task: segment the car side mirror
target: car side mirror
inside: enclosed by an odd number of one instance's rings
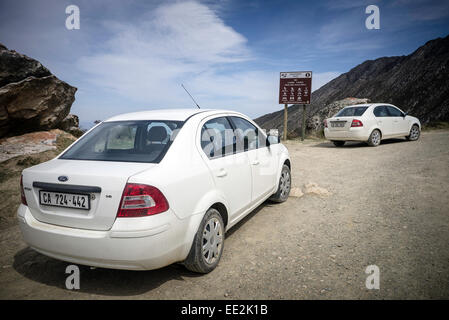
[[[407,115],[408,115],[405,111],[403,114],[404,119]]]

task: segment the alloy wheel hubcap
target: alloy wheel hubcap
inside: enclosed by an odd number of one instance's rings
[[[380,142],[380,135],[378,131],[374,131],[376,132],[373,132],[372,139],[373,144],[376,145]]]
[[[285,171],[282,171],[280,181],[280,188],[281,192],[280,196],[283,198],[287,195],[288,195],[290,188],[290,183],[291,181],[289,172],[287,170],[283,170]]]
[[[411,131],[411,135],[410,133],[411,139],[415,140],[413,139],[417,139],[418,135],[419,135],[419,131],[418,128],[414,127],[413,127]]]
[[[220,221],[216,218],[211,218],[206,224],[203,231],[202,246],[202,251],[204,260],[208,263],[212,264],[219,259],[220,254],[223,241],[223,237],[222,233],[223,233],[222,227]]]

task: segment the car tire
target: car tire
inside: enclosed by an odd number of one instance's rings
[[[376,130],[373,130],[367,142],[369,146],[375,147],[379,145],[381,140],[381,134],[379,130],[378,129],[374,129]]]
[[[194,238],[191,249],[187,258],[183,263],[186,268],[191,271],[205,274],[210,272],[215,269],[219,262],[223,252],[225,235],[224,234],[224,225],[222,217],[218,210],[211,208],[206,212]],[[204,245],[208,245],[206,252],[204,249]]]
[[[279,180],[279,184],[277,192],[270,197],[269,200],[279,203],[284,202],[288,199],[291,188],[291,175],[290,168],[286,165],[284,164],[282,168],[281,174]]]
[[[415,141],[419,139],[420,135],[420,130],[418,125],[416,124],[415,124],[411,127],[410,134],[405,138],[410,141]]]
[[[342,147],[345,143],[347,141],[338,141],[332,140],[332,143],[337,147]]]

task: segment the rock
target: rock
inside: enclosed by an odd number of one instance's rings
[[[0,43],[0,87],[10,83],[17,82],[32,76],[39,78],[51,75],[51,72],[46,68],[38,61],[30,58],[13,50],[9,50],[4,46]]]
[[[0,137],[20,134],[28,132],[57,128],[62,121],[68,116],[71,106],[75,99],[75,93],[77,89],[60,80],[55,76],[39,62],[26,56],[11,50],[0,44]],[[69,128],[78,126],[73,125]]]
[[[54,129],[50,131],[42,131],[30,133],[18,136],[0,139],[0,162],[4,161],[17,156],[26,155],[43,152],[49,150],[54,150],[57,146],[56,144],[58,136],[63,135],[74,141],[76,140],[76,138],[58,129]]]
[[[73,114],[69,114],[59,123],[58,128],[65,131],[69,130],[69,128],[74,127],[79,127],[79,117]]]
[[[58,128],[67,132],[77,137],[79,137],[84,133],[79,127],[79,117],[73,114],[69,114],[59,123]]]
[[[331,195],[332,193],[327,190],[327,189],[320,187],[315,183],[311,182],[312,183],[308,183],[305,185],[305,189],[304,193],[307,194],[314,194],[319,196],[324,197]]]
[[[298,197],[298,198],[303,196],[304,194],[301,189],[297,187],[293,187],[290,191],[290,196],[293,197]]]
[[[29,77],[24,80],[6,85],[0,88],[0,134],[13,133],[15,134],[39,130],[45,130],[54,128],[69,114],[70,108],[74,100],[75,88],[51,75],[46,77],[41,78]]]

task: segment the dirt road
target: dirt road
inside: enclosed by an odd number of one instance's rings
[[[217,269],[208,275],[198,275],[188,272],[178,264],[158,270],[143,272],[122,271],[81,267],[81,289],[76,291],[65,290],[65,269],[68,264],[46,257],[31,250],[23,243],[17,225],[0,232],[0,299],[124,299],[395,299],[449,299],[449,131],[425,132],[417,143],[400,140],[387,141],[375,149],[355,142],[339,149],[325,141],[287,142],[292,160],[295,197],[282,204],[266,203],[228,233],[223,257]],[[365,286],[367,265],[378,265],[380,272],[380,290],[368,290]]]

